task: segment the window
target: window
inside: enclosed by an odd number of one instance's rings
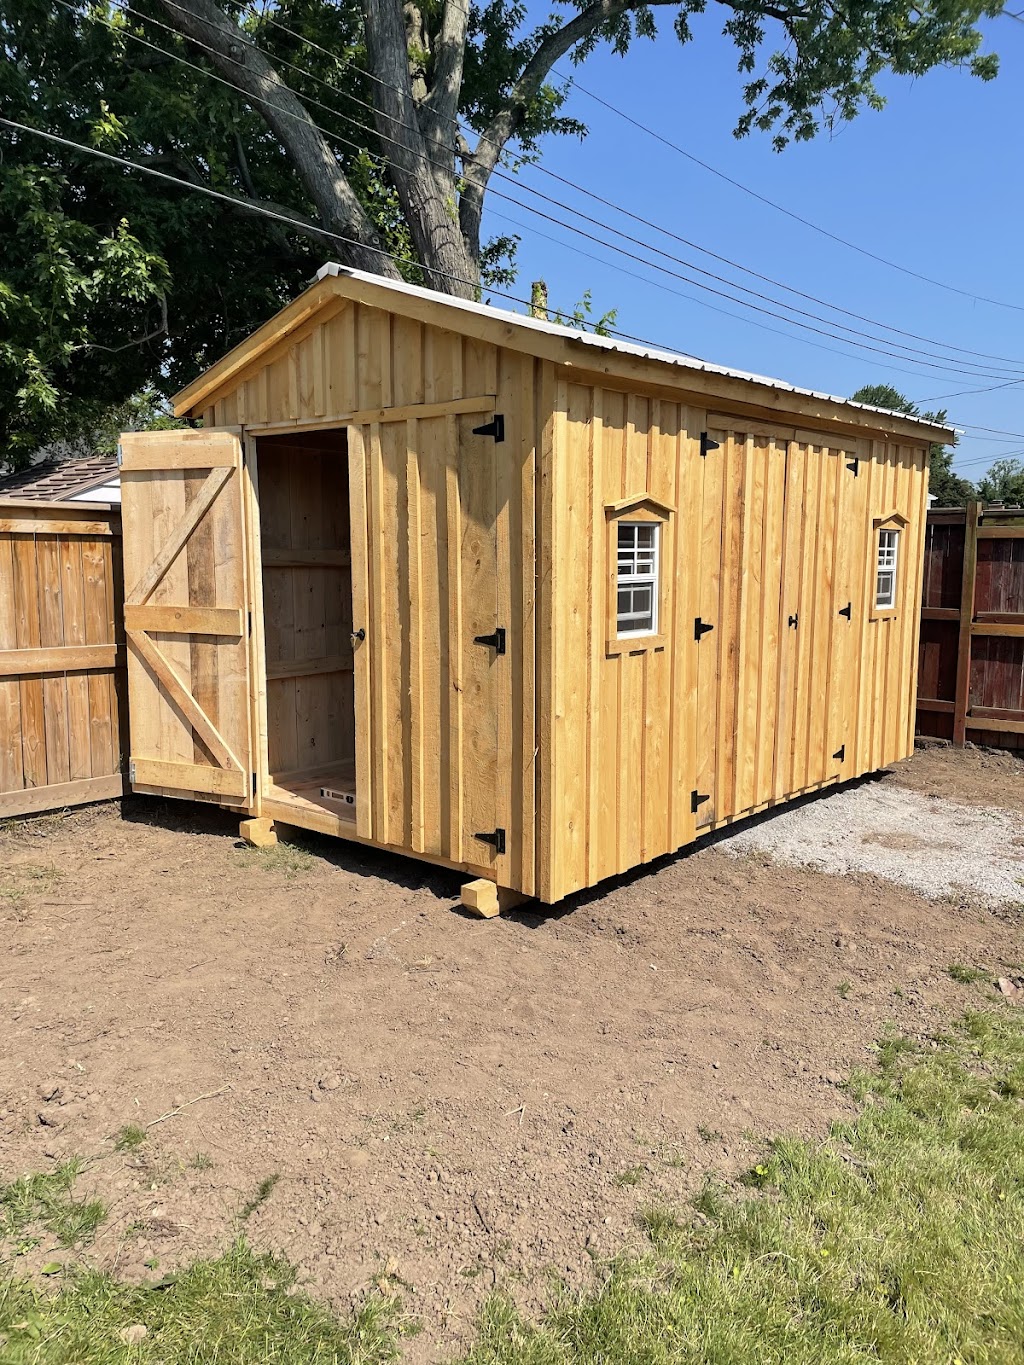
[[[617,603],[616,624],[618,637],[655,635],[658,629],[658,565],[660,524],[655,522],[635,522],[619,521],[617,528]]]
[[[875,607],[880,610],[894,609],[896,604],[896,591],[900,530],[888,528],[880,528],[878,532],[877,554],[876,589]]]

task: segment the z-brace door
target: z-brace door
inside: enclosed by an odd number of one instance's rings
[[[159,788],[182,796],[201,794],[248,806],[253,782],[250,712],[248,610],[241,437],[226,431],[171,431],[121,436],[121,484],[128,667],[131,775],[135,789]]]
[[[354,629],[366,631],[355,650],[357,829],[376,842],[437,856],[471,867],[506,885],[512,756],[499,754],[499,714],[511,704],[511,651],[519,647],[498,618],[499,575],[508,575],[507,546],[500,551],[497,460],[504,455],[491,434],[475,432],[490,421],[489,399],[482,399],[480,412],[437,414],[436,404],[424,415],[349,427]]]
[[[711,420],[697,478],[699,517],[699,582],[693,646],[697,653],[696,781],[692,802],[697,830],[759,806],[771,797],[774,766],[775,724],[778,696],[780,568],[788,443],[785,434],[742,427],[716,429]]]

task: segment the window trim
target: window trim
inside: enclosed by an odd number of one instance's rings
[[[870,576],[870,620],[894,619],[899,613],[903,560],[905,552],[904,535],[909,524],[908,519],[900,513],[893,511],[884,516],[873,518],[872,525]],[[881,548],[881,535],[883,531],[896,533],[897,539],[893,576],[892,605],[880,605],[878,598],[879,557]]]
[[[669,598],[670,578],[665,566],[671,563],[671,517],[675,509],[646,493],[605,505],[606,531],[606,626],[605,655],[609,657],[625,654],[636,654],[665,648],[667,641],[663,626],[671,611]],[[637,524],[655,524],[657,528],[654,631],[620,635],[618,627],[617,595],[618,591],[618,527],[623,522]]]

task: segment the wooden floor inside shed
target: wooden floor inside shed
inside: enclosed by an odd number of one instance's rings
[[[282,775],[274,779],[266,794],[268,799],[278,802],[286,802],[297,808],[311,812],[327,810],[341,819],[355,823],[355,801],[356,795],[355,766],[353,761],[342,761],[316,770]]]

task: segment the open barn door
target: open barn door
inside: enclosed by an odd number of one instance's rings
[[[248,632],[249,611],[241,436],[227,431],[170,431],[121,436],[121,475],[125,586],[125,624],[128,652],[131,781],[134,789],[157,789],[180,796],[203,795],[248,807],[253,789]]]

